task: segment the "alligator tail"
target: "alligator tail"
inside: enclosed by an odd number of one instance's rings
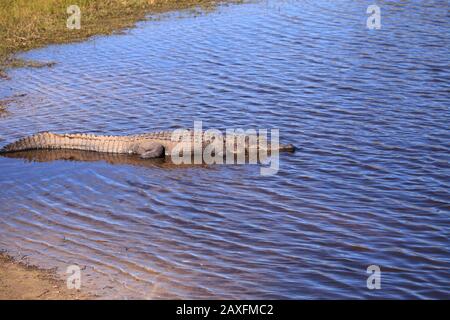
[[[102,136],[98,136],[87,134],[56,134],[48,132],[42,132],[34,135],[23,138],[5,146],[0,151],[1,153],[43,149],[64,149],[81,150],[101,152],[121,153],[125,150],[128,144],[126,138],[122,137]]]

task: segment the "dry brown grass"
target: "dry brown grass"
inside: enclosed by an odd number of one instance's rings
[[[199,6],[206,9],[214,7],[218,0],[13,0],[0,0],[0,76],[6,76],[4,68],[23,65],[23,61],[13,58],[13,54],[20,51],[24,51],[50,44],[79,41],[98,34],[108,34],[114,31],[133,26],[138,21],[144,19],[149,12],[162,12],[177,9],[185,9]],[[66,10],[72,4],[78,5],[81,10],[81,30],[71,30],[66,27],[66,22],[69,15]]]

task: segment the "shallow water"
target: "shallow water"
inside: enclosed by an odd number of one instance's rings
[[[125,134],[192,126],[194,120],[202,120],[207,128],[279,128],[282,142],[295,144],[299,149],[295,154],[282,154],[278,175],[261,177],[258,165],[188,166],[177,167],[161,162],[82,153],[61,156],[56,153],[31,153],[18,158],[0,158],[0,248],[45,268],[56,267],[62,277],[70,264],[82,265],[82,286],[108,298],[449,298],[450,272],[449,162],[450,138],[449,6],[447,1],[378,2],[382,11],[382,30],[367,30],[367,1],[274,1],[221,7],[215,12],[199,16],[172,14],[156,21],[143,22],[125,35],[96,38],[85,43],[48,47],[28,53],[24,57],[57,62],[53,68],[11,70],[12,81],[0,81],[0,94],[5,97],[21,94],[0,119],[1,145],[39,131]],[[381,290],[367,290],[367,266],[381,266]]]

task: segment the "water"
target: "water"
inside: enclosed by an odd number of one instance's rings
[[[212,13],[198,16],[173,14],[154,21],[141,23],[125,35],[96,38],[88,42],[44,48],[27,53],[25,57],[58,63],[52,68],[11,70],[12,80],[0,82],[2,96],[18,96],[0,120],[1,145],[39,131],[127,134],[192,126],[194,120],[202,120],[207,128],[280,128],[281,142],[294,144],[300,149],[294,154],[282,154],[278,175],[261,177],[257,165],[178,167],[156,161],[80,153],[65,155],[37,152],[17,158],[0,158],[0,248],[45,268],[55,267],[62,277],[70,264],[82,265],[82,286],[106,298],[449,298],[450,279],[449,168],[450,137],[449,6],[447,1],[376,2],[381,6],[382,29],[369,31],[366,26],[368,1],[288,1],[225,6]],[[378,265],[381,269],[381,290],[367,290],[367,266]]]

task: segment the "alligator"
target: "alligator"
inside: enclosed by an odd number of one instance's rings
[[[154,158],[158,158],[172,155],[172,152],[181,148],[181,154],[188,143],[191,152],[204,151],[206,146],[212,143],[218,136],[206,131],[185,130],[183,134],[174,134],[174,131],[169,131],[153,132],[144,134],[123,136],[111,136],[88,134],[62,134],[47,132],[42,132],[23,138],[5,146],[0,151],[0,153],[7,153],[30,150],[55,149],[64,149],[90,151],[118,154],[133,154],[145,159]],[[244,152],[248,153],[251,148],[264,149],[268,152],[280,151],[293,152],[296,148],[291,144],[282,145],[280,144],[268,145],[265,140],[263,144],[262,136],[255,136],[257,139],[251,139],[250,136],[242,134],[234,134],[231,145],[228,143],[230,138],[228,135],[223,135],[223,151],[236,153],[240,150],[237,144],[240,138],[245,137],[245,141]]]

